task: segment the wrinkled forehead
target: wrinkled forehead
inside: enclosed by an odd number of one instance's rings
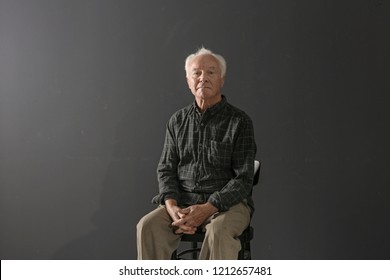
[[[206,55],[200,55],[195,57],[191,62],[189,66],[189,70],[191,71],[200,69],[204,69],[204,70],[208,69],[212,69],[217,71],[221,71],[220,66],[218,60],[211,55]]]

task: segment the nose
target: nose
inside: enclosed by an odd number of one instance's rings
[[[199,80],[202,82],[204,82],[208,81],[208,77],[206,73],[204,72],[199,76]]]

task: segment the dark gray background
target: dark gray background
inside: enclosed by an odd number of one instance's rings
[[[256,210],[253,220],[255,231],[252,253],[254,259],[372,259],[389,258],[389,128],[389,2],[380,0],[328,1],[251,1],[247,0],[233,1],[152,1],[0,0],[0,258],[5,259],[135,259],[135,226],[139,218],[154,207],[149,201],[157,191],[156,168],[162,147],[166,122],[174,111],[193,101],[186,84],[183,67],[185,57],[203,45],[227,57],[228,71],[224,93],[230,102],[248,113],[253,118],[259,151],[257,158],[263,162],[260,185],[254,191]]]

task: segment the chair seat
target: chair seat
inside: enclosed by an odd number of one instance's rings
[[[203,242],[205,235],[205,233],[201,230],[198,229],[198,230],[195,234],[191,235],[187,234],[183,234],[181,238],[181,241],[194,242]]]

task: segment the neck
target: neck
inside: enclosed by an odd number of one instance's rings
[[[208,99],[199,98],[195,98],[196,102],[197,105],[201,113],[205,112],[206,110],[216,104],[222,100],[222,96],[220,94],[218,97],[212,100]]]

